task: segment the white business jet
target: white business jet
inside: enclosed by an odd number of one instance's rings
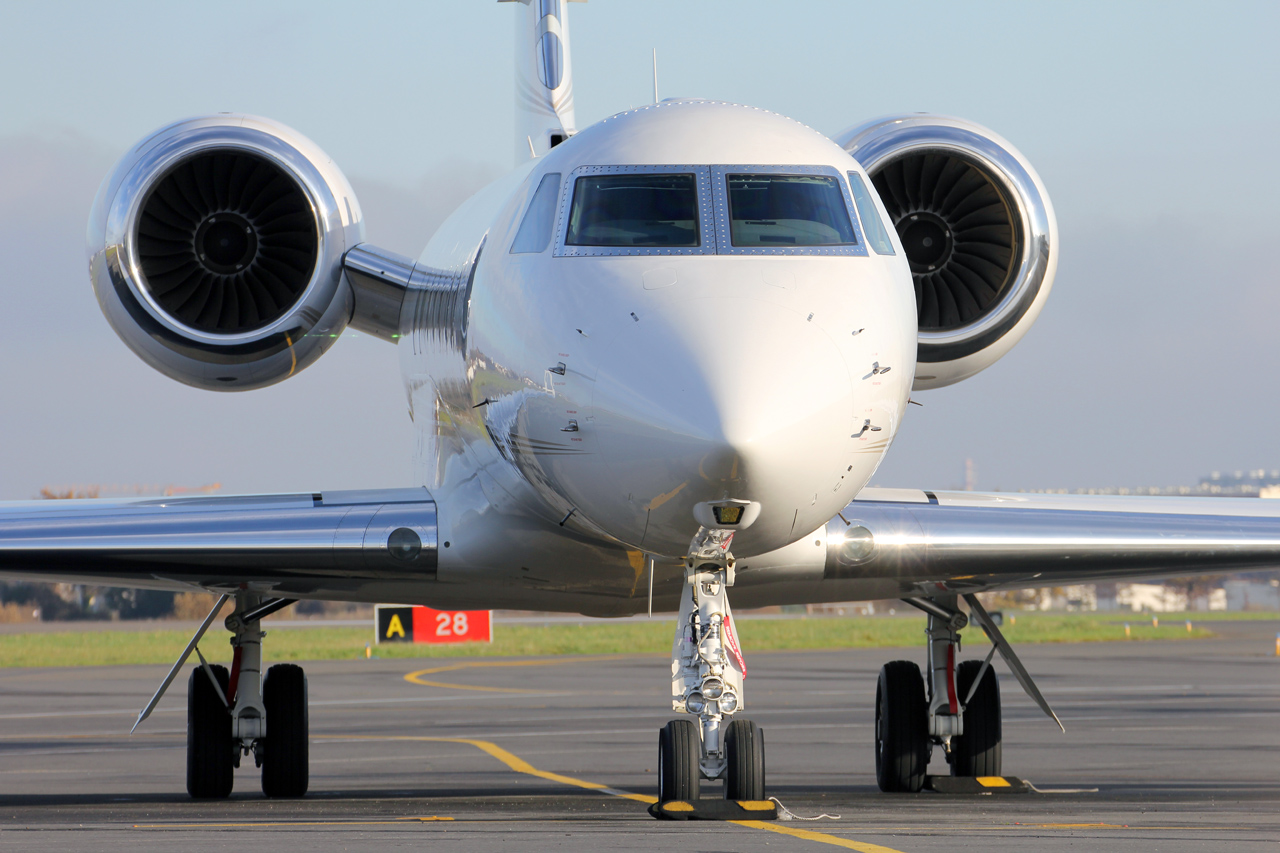
[[[679,98],[625,111],[578,132],[573,115],[566,8],[559,0],[517,2],[518,168],[458,208],[415,261],[364,243],[360,207],[339,169],[315,144],[272,120],[226,113],[183,120],[152,133],[126,154],[98,192],[88,232],[92,284],[108,321],[143,361],[176,380],[219,392],[257,388],[287,379],[317,360],[348,325],[399,347],[416,442],[417,489],[382,491],[11,504],[0,507],[0,573],[7,577],[220,593],[232,599],[233,671],[203,663],[190,673],[187,788],[193,797],[227,797],[242,757],[254,756],[267,796],[301,796],[308,788],[306,677],[294,664],[262,670],[261,618],[299,599],[414,602],[444,609],[511,608],[617,616],[655,610],[677,612],[670,673],[674,720],[659,732],[661,800],[698,798],[701,779],[723,780],[726,798],[758,801],[766,796],[763,733],[745,716],[744,663],[730,607],[899,598],[928,613],[927,667],[891,661],[878,676],[875,732],[877,780],[884,791],[920,791],[932,750],[941,747],[955,776],[1001,775],[1001,708],[992,660],[997,650],[1028,693],[1052,717],[1049,706],[975,595],[981,591],[1272,566],[1280,557],[1280,520],[1261,502],[964,494],[865,488],[900,427],[912,393],[959,382],[997,361],[1027,332],[1047,300],[1057,263],[1058,235],[1049,197],[1032,167],[1007,141],[970,121],[919,114],[876,120],[829,138],[784,116],[743,105]],[[993,642],[985,659],[958,661],[959,632],[972,619]],[[214,609],[140,718],[146,717],[215,616]]]

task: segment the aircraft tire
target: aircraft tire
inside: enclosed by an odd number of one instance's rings
[[[188,693],[187,748],[187,791],[192,798],[209,799],[229,797],[233,787],[235,750],[233,744],[231,715],[211,683],[204,669],[201,665],[195,668],[189,678]],[[229,678],[227,669],[219,665],[210,665],[211,669],[225,697],[228,690]]]
[[[262,763],[262,789],[266,796],[276,798],[305,796],[309,783],[309,732],[307,683],[303,668],[293,664],[276,664],[268,669],[263,681],[263,702],[266,713],[266,736],[264,740]]]
[[[660,802],[697,800],[700,795],[701,770],[699,765],[701,754],[700,736],[695,722],[687,719],[679,719],[670,722],[660,729],[658,774],[659,790],[658,797]]]
[[[725,799],[732,800],[762,801],[766,799],[765,772],[765,753],[763,732],[755,722],[746,719],[732,721],[727,728],[725,739],[727,763],[725,790]]]
[[[877,686],[875,732],[876,746],[876,775],[880,790],[887,792],[919,792],[924,784],[931,749],[927,729],[927,703],[920,668],[912,661],[893,661],[881,668]]]
[[[951,767],[952,776],[1001,776],[1002,754],[1002,718],[999,688],[994,669],[989,667],[964,712],[963,719],[964,735],[952,738]],[[969,660],[958,664],[956,676],[958,696],[962,699],[967,696],[982,665],[982,660]]]

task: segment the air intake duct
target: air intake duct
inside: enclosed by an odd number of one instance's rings
[[[989,130],[965,120],[922,114],[876,120],[846,131],[835,138],[866,170],[896,230],[909,263],[915,287],[918,319],[917,389],[946,386],[979,372],[1007,352],[1033,324],[1051,288],[1057,261],[1057,226],[1048,196],[1032,167],[1013,146]]]
[[[177,122],[156,132],[125,155],[99,191],[90,222],[88,247],[93,285],[105,315],[125,343],[154,368],[189,385],[218,390],[245,390],[278,382],[313,363],[336,339],[352,315],[352,290],[343,280],[342,255],[364,237],[359,207],[346,179],[316,144],[281,124],[249,116],[222,114]]]

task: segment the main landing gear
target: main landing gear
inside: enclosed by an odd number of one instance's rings
[[[672,703],[675,711],[693,715],[697,721],[686,718],[671,721],[659,731],[659,802],[699,799],[701,779],[723,779],[726,800],[762,800],[766,798],[764,740],[760,727],[747,719],[730,719],[743,708],[743,680],[747,671],[734,628],[726,590],[734,584],[734,559],[729,549],[734,533],[728,530],[702,528],[692,541],[686,561],[686,586],[681,601],[672,654]]]
[[[261,646],[264,633],[260,629],[260,618],[292,602],[282,598],[263,604],[256,595],[240,594],[236,598],[236,610],[225,620],[234,650],[231,672],[203,663],[192,672],[189,682],[188,715],[187,790],[195,798],[226,798],[232,791],[234,768],[239,767],[242,757],[253,754],[255,765],[262,768],[262,790],[267,797],[302,797],[309,784],[307,682],[302,668],[292,664],[275,664],[261,677]]]
[[[878,786],[885,792],[917,792],[924,786],[933,746],[942,746],[953,776],[968,777],[1000,776],[1002,768],[1002,723],[999,687],[990,661],[998,650],[1024,689],[1058,725],[1062,725],[994,623],[973,594],[964,596],[976,620],[994,644],[985,660],[956,661],[960,650],[960,631],[969,620],[958,608],[958,595],[950,594],[904,600],[928,614],[928,677],[923,677],[918,666],[912,661],[894,661],[882,667],[877,685],[875,727],[875,763]]]
[[[261,677],[262,618],[294,602],[283,598],[262,600],[256,595],[244,592],[236,594],[236,609],[224,622],[232,634],[233,660],[230,672],[223,666],[208,664],[196,645],[229,595],[224,595],[214,607],[135,724],[134,729],[150,714],[193,650],[201,661],[188,678],[187,791],[193,798],[226,798],[233,789],[234,772],[245,755],[253,754],[255,765],[262,768],[262,790],[267,797],[302,797],[309,785],[307,680],[301,667],[291,664],[276,664]]]

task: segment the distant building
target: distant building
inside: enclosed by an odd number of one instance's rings
[[[1223,582],[1223,591],[1226,601],[1225,609],[1236,611],[1273,611],[1280,610],[1280,579],[1261,580],[1254,578],[1248,579],[1231,579]]]
[[[1117,603],[1121,608],[1139,612],[1153,612],[1219,611],[1228,609],[1228,599],[1226,591],[1220,588],[1208,591],[1207,595],[1191,597],[1185,589],[1166,584],[1119,584],[1116,599]]]

